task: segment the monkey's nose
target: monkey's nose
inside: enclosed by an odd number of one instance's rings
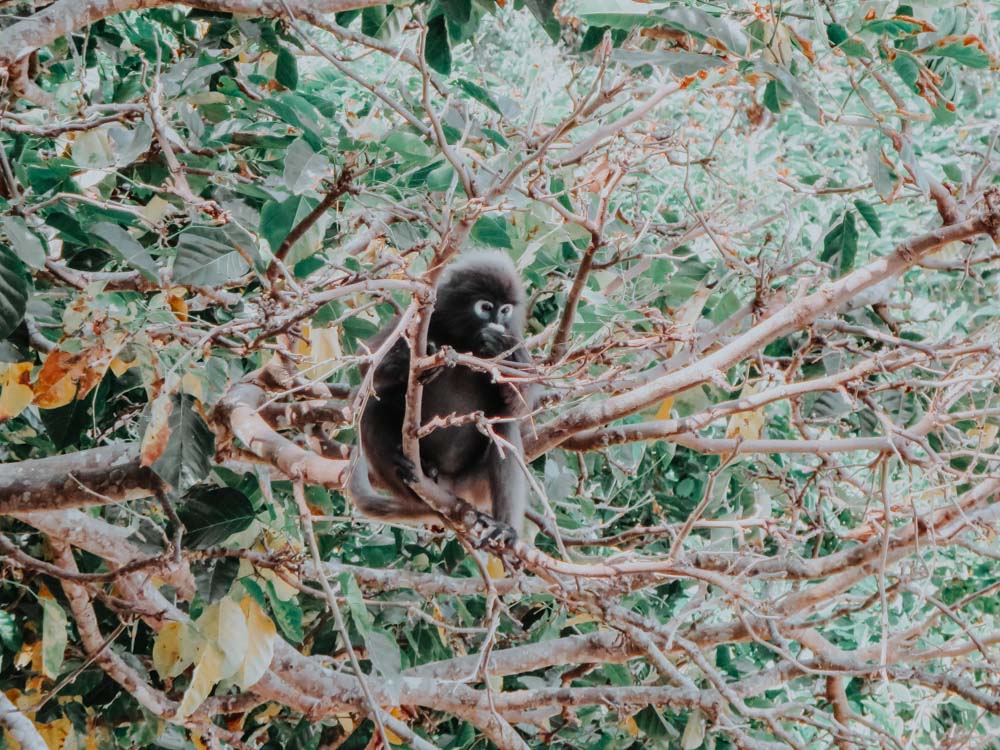
[[[505,333],[505,327],[501,324],[494,322],[490,322],[487,327],[500,333]]]

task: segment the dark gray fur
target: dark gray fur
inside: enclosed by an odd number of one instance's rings
[[[429,324],[428,347],[431,352],[446,346],[460,352],[488,359],[508,351],[505,362],[530,363],[530,358],[521,341],[525,323],[525,295],[519,275],[510,259],[500,252],[475,252],[465,254],[446,268],[437,286],[435,307]],[[361,454],[353,472],[348,492],[361,513],[381,519],[417,522],[437,521],[439,516],[413,492],[409,485],[414,470],[402,453],[402,429],[410,359],[408,343],[400,338],[379,364],[373,376],[373,390],[360,419]],[[495,431],[511,443],[520,455],[501,457],[495,445],[472,424],[438,429],[420,440],[422,472],[455,495],[521,533],[528,488],[519,460],[524,455],[517,421],[494,424]],[[488,417],[520,416],[531,409],[529,390],[492,382],[489,375],[461,365],[429,372],[422,399],[422,424],[436,416],[463,415],[481,411]],[[368,346],[375,351],[398,325],[398,317],[371,338]],[[492,320],[483,320],[475,314],[476,301],[485,300],[493,304]],[[504,303],[514,306],[510,320],[501,320],[498,312]],[[389,492],[380,495],[372,485]]]

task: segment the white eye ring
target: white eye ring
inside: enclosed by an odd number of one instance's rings
[[[494,307],[493,303],[487,300],[477,300],[474,306],[475,315],[483,319],[488,319]]]
[[[504,320],[508,320],[512,317],[513,311],[513,305],[509,304],[505,304],[500,307],[499,311],[499,315],[500,319]]]

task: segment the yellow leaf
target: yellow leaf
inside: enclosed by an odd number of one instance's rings
[[[726,437],[730,439],[737,438],[745,440],[752,440],[761,438],[765,419],[763,406],[753,410],[736,413],[731,416],[727,426]],[[745,398],[758,392],[764,387],[763,382],[755,386],[746,383],[741,392],[741,398]]]
[[[672,396],[666,398],[661,404],[655,416],[655,420],[668,420],[670,417],[670,413],[674,403],[674,397]]]
[[[490,578],[497,580],[502,579],[506,576],[506,572],[500,559],[492,555],[488,555],[487,570]]]
[[[260,680],[270,665],[273,655],[276,632],[275,624],[252,598],[248,596],[241,601],[240,606],[246,620],[248,635],[247,646],[243,662],[237,672],[234,680],[240,688],[247,689]]]
[[[129,369],[137,365],[139,360],[137,358],[127,362],[117,357],[113,357],[110,363],[110,368],[116,377],[120,377]]]
[[[352,715],[347,714],[343,715],[338,715],[335,717],[342,729],[349,735],[353,733],[356,726]]]
[[[182,377],[181,384],[183,391],[197,399],[203,402],[203,386],[202,381],[194,372],[188,372]]]
[[[156,636],[152,652],[153,665],[159,675],[163,678],[172,678],[177,676],[185,670],[192,660],[182,658],[182,642],[187,630],[181,622],[172,621],[167,623]]]
[[[979,448],[982,450],[990,449],[996,443],[998,432],[1000,432],[1000,426],[992,424],[985,424],[985,425],[973,427],[966,431],[968,436],[979,440]]]
[[[582,624],[597,622],[597,618],[588,614],[580,614],[570,618],[565,622],[564,627],[571,627]]]
[[[249,640],[247,621],[241,608],[233,599],[226,597],[207,607],[197,621],[198,628],[206,639],[217,647],[224,658],[218,668],[218,676],[215,680],[228,678],[234,675],[243,663]]]
[[[39,733],[50,750],[61,750],[72,728],[72,724],[68,718],[63,717],[48,723],[35,725]]]
[[[225,661],[225,657],[222,651],[212,643],[208,643],[204,649],[193,673],[191,682],[184,694],[178,712],[178,718],[185,718],[193,713],[205,700],[209,695],[217,682],[222,679],[221,669]]]
[[[297,349],[301,346],[305,359],[299,363],[299,368],[311,379],[324,380],[339,368],[343,359],[343,355],[339,338],[339,327],[319,328],[311,327],[307,334],[304,330],[303,335],[308,336],[308,345],[298,344]]]
[[[141,210],[142,215],[152,224],[156,224],[165,216],[167,211],[170,207],[170,203],[159,196],[154,196]]]
[[[200,734],[195,733],[191,732],[190,737],[191,741],[198,750],[208,750],[208,746],[203,741]]]
[[[0,422],[13,418],[22,412],[32,401],[34,394],[30,385],[31,362],[23,362],[9,365],[4,372],[0,385]]]
[[[623,725],[627,734],[634,738],[639,736],[640,730],[634,718],[630,716],[624,720]]]
[[[404,741],[397,735],[386,727],[386,737],[391,744],[399,745],[404,744]],[[403,720],[403,715],[401,710],[398,706],[392,708],[389,712],[390,715],[399,720]]]

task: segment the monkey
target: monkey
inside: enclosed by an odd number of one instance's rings
[[[532,387],[497,382],[487,373],[454,363],[423,374],[421,425],[436,417],[482,412],[486,418],[512,418],[492,423],[492,429],[509,443],[502,454],[494,441],[469,422],[437,429],[418,440],[422,473],[446,490],[507,527],[500,535],[521,535],[529,485],[523,471],[523,448],[517,419],[532,410]],[[447,266],[436,286],[435,303],[428,327],[428,352],[448,348],[485,359],[503,356],[503,362],[529,366],[531,359],[523,342],[526,302],[521,279],[508,255],[498,251],[470,251]],[[403,454],[402,435],[410,357],[408,341],[400,337],[376,367],[372,377],[372,392],[362,411],[359,424],[360,448],[347,490],[359,512],[378,519],[418,523],[440,522],[440,516],[409,487],[415,479],[414,466]],[[369,349],[376,351],[398,327],[399,315],[368,340]],[[390,494],[377,493],[372,483]]]

